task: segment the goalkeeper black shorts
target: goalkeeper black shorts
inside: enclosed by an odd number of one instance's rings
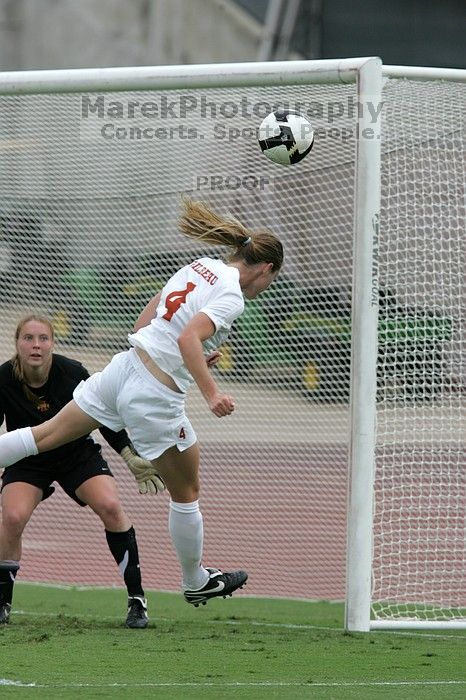
[[[93,446],[85,444],[81,453],[71,458],[64,460],[53,460],[52,456],[50,462],[44,464],[43,460],[35,462],[33,456],[14,464],[4,470],[2,477],[2,488],[9,483],[24,482],[35,486],[43,491],[42,501],[49,497],[54,491],[53,482],[57,482],[69,497],[82,506],[87,505],[77,497],[75,492],[82,484],[90,478],[99,475],[113,476],[109,466],[94,442]]]

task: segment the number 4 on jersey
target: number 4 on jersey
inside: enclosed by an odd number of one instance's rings
[[[186,302],[186,298],[189,293],[193,291],[196,287],[195,283],[189,282],[184,290],[174,291],[168,294],[165,300],[165,305],[167,312],[162,316],[165,320],[170,321],[175,313],[176,313],[182,304]]]

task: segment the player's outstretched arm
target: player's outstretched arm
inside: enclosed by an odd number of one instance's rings
[[[218,417],[229,415],[233,412],[235,406],[232,397],[219,391],[216,383],[209,370],[208,364],[204,355],[203,341],[212,336],[215,331],[215,327],[211,319],[205,314],[201,312],[195,316],[187,325],[177,340],[185,366],[192,375],[211,411]]]

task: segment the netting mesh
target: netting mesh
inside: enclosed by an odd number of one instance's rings
[[[52,315],[59,338],[57,351],[82,361],[90,372],[102,368],[114,352],[127,347],[126,337],[142,307],[176,268],[204,252],[176,231],[182,194],[201,198],[222,211],[228,210],[253,227],[268,227],[281,236],[287,249],[283,273],[269,292],[249,304],[224,351],[217,379],[237,401],[237,412],[225,421],[214,418],[194,387],[187,409],[202,448],[202,508],[205,526],[205,561],[208,565],[246,568],[250,574],[248,593],[335,599],[344,597],[344,579],[350,337],[350,303],[354,162],[355,87],[216,89],[197,91],[1,97],[2,168],[0,174],[3,269],[1,284],[3,358],[13,353],[12,335],[18,318],[33,307]],[[120,584],[119,576],[108,554],[100,522],[58,492],[39,507],[25,533],[21,574],[23,579],[98,584]],[[167,535],[168,497],[140,497],[118,456],[104,449],[120,485],[121,496],[138,534],[144,586],[178,591],[181,575]],[[322,130],[311,156],[295,169],[273,165],[261,154],[254,132],[273,106],[291,100],[314,112],[313,125]],[[328,104],[337,112],[329,125]],[[183,115],[183,104],[197,107]],[[146,116],[157,108],[158,118]]]
[[[59,338],[56,351],[81,360],[90,371],[102,368],[115,351],[126,348],[126,335],[144,305],[173,270],[204,251],[176,232],[181,195],[190,194],[239,217],[248,225],[269,227],[282,237],[287,251],[284,271],[268,293],[248,305],[224,350],[216,378],[236,398],[237,410],[229,419],[215,420],[194,387],[188,400],[188,413],[200,438],[202,453],[202,508],[205,524],[205,564],[248,569],[250,594],[339,599],[344,597],[351,313],[351,289],[356,101],[355,86],[316,86],[48,96],[0,97],[1,318],[4,360],[13,353],[12,335],[18,319],[33,308],[52,315]],[[459,128],[464,112],[464,86],[391,80],[384,85],[378,391],[373,590],[375,617],[392,617],[418,606],[419,615],[453,616],[464,606],[465,526],[464,413],[460,414],[464,369],[460,363],[464,339],[464,143]],[[38,508],[24,536],[22,579],[119,586],[121,581],[107,550],[101,524],[95,516],[57,492]],[[118,456],[104,445],[126,508],[137,529],[145,587],[178,590],[180,575],[167,533],[168,498],[141,498]],[[282,102],[308,113],[318,133],[313,151],[298,167],[274,166],[261,154],[253,133],[266,113]]]
[[[466,496],[464,387],[465,383],[466,302],[465,273],[466,258],[465,219],[465,148],[464,133],[465,85],[391,80],[385,86],[384,153],[382,171],[382,199],[380,257],[380,280],[387,293],[381,307],[379,330],[377,440],[374,531],[373,610],[376,619],[405,618],[439,620],[465,617],[466,609]]]

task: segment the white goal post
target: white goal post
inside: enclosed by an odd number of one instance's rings
[[[380,178],[382,185],[380,229],[372,263],[380,282],[386,287],[385,297],[379,295],[380,318],[377,336],[377,409],[366,417],[375,423],[365,427],[375,434],[373,460],[362,473],[360,458],[352,459],[348,530],[346,620],[347,629],[360,630],[399,628],[466,629],[466,532],[465,463],[464,346],[466,339],[464,269],[466,258],[465,214],[465,148],[464,109],[466,105],[466,70],[395,66],[383,66],[382,98],[387,106],[382,134],[382,152]],[[392,343],[390,334],[401,329],[396,306],[403,299],[407,312],[401,336]],[[423,344],[421,358],[411,342],[419,331]],[[391,310],[391,279],[396,287],[395,309]],[[370,500],[371,514],[359,507],[366,499]],[[363,423],[353,420],[352,435]],[[436,335],[439,342],[435,348],[428,343]],[[391,375],[391,387],[387,381],[387,366]],[[358,352],[353,338],[354,355]],[[401,84],[401,95],[395,90]]]
[[[101,369],[157,285],[193,248],[176,234],[180,197],[189,194],[231,211],[254,226],[266,225],[284,238],[287,261],[275,295],[249,307],[216,372],[242,399],[243,408],[227,427],[209,422],[201,403],[195,407],[196,427],[203,440],[206,491],[224,506],[238,530],[238,541],[231,543],[228,523],[218,525],[219,555],[239,556],[251,573],[249,593],[307,598],[346,599],[346,629],[362,631],[385,627],[466,627],[466,581],[464,357],[466,302],[463,282],[465,265],[464,130],[466,71],[383,66],[380,58],[17,72],[0,73],[0,247],[3,359],[12,354],[8,334],[19,316],[35,308],[53,317],[62,352],[82,360],[90,370]],[[305,112],[315,128],[315,147],[301,163],[286,169],[266,161],[256,143],[256,131],[267,110],[278,106]],[[159,516],[140,501],[130,503],[143,544],[146,519],[152,519],[146,552],[146,585],[168,589],[176,573],[173,560],[150,559],[151,534]],[[77,573],[64,545],[58,547],[62,581],[86,582],[85,559]],[[31,580],[47,580],[38,560],[27,572]],[[239,498],[225,474],[234,472],[243,485]],[[59,534],[71,551],[76,537],[64,527]],[[299,585],[291,572],[304,572]]]

